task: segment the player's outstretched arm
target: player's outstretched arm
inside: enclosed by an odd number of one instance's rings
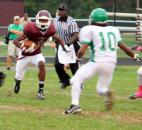
[[[21,46],[20,41],[27,39],[26,38],[26,36],[24,34],[22,35],[13,41],[13,42],[19,49]]]
[[[134,56],[134,54],[132,50],[127,46],[123,43],[121,42],[120,41],[118,45],[120,49],[124,51],[127,55],[133,58]]]
[[[119,46],[121,50],[123,50],[126,54],[134,59],[134,60],[139,61],[140,61],[140,56],[138,54],[134,54],[132,50],[123,43],[121,42],[119,42],[118,46]]]

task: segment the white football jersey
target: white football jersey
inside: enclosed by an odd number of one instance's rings
[[[88,44],[90,47],[91,53],[90,60],[94,62],[115,62],[116,64],[117,56],[117,50],[118,42],[121,41],[121,37],[118,28],[110,26],[106,26],[104,27],[92,25],[88,25],[84,27],[83,27],[80,32],[79,39],[82,45],[83,44]]]

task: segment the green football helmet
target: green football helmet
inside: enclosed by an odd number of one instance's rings
[[[105,10],[101,8],[97,8],[93,10],[92,11],[90,15],[90,17],[89,17],[91,22],[100,23],[104,23],[108,20],[108,16],[106,10]]]

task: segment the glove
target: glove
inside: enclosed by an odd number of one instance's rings
[[[20,48],[23,54],[24,51],[25,53],[26,47],[24,47],[24,43],[22,43],[20,47]]]
[[[137,61],[140,61],[141,59],[139,54],[134,54],[134,55],[133,59]]]
[[[35,47],[34,44],[32,45],[28,48],[24,47],[23,44],[22,44],[20,48],[22,51],[22,53],[33,53],[31,52],[35,51]]]
[[[30,46],[29,48],[25,50],[26,53],[30,53],[34,52],[35,49],[34,46]]]

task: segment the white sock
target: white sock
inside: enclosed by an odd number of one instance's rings
[[[81,92],[81,84],[78,83],[74,83],[72,84],[71,93],[72,100],[71,104],[78,105],[79,105],[79,100]]]
[[[142,83],[142,75],[138,74],[138,85],[141,85]]]

